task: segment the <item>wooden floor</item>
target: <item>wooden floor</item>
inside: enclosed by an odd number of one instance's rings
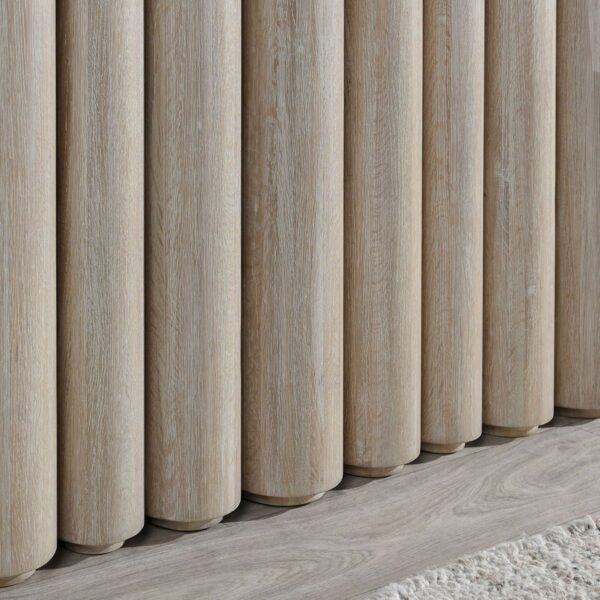
[[[60,548],[53,560],[24,584],[0,592],[0,599],[89,600],[107,599],[158,600],[213,598],[222,600],[249,599],[363,598],[369,591],[430,567],[442,565],[462,554],[482,549],[525,533],[533,533],[587,514],[600,515],[600,422],[560,418],[531,438],[512,440],[485,436],[455,456],[423,455],[397,475],[380,481],[346,476],[339,487],[314,504],[292,509],[271,508],[245,502],[217,528],[197,533],[181,534],[149,526],[117,553],[97,557],[81,556]]]

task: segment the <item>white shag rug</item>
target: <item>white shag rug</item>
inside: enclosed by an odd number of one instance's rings
[[[597,524],[590,516],[575,521],[566,526],[555,527],[540,534],[501,544],[476,554],[466,556],[445,567],[427,571],[398,583],[391,584],[374,593],[368,600],[493,600],[500,599],[555,600],[577,600],[600,599],[600,520]]]

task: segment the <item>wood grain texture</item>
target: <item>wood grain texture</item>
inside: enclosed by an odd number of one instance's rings
[[[600,0],[559,0],[557,7],[557,197],[556,341],[555,406],[583,411],[600,416],[600,122]]]
[[[510,428],[530,428],[549,421],[553,415],[555,252],[555,134],[556,2],[552,0],[488,0],[486,15],[486,56],[484,258],[484,354],[483,421],[485,425]]]
[[[146,512],[153,518],[184,523],[212,521],[232,511],[240,502],[240,418],[241,406],[240,339],[241,293],[241,0],[171,2],[167,0],[155,0],[146,4],[146,61],[147,119],[146,123],[147,187],[147,301]]]
[[[423,453],[418,461],[405,466],[398,475],[379,481],[346,476],[341,485],[315,504],[284,510],[243,501],[239,509],[210,531],[183,534],[149,526],[114,555],[81,558],[61,548],[48,566],[11,594],[0,593],[0,599],[99,600],[114,598],[133,600],[196,600],[200,598],[242,600],[293,600],[362,598],[370,590],[449,562],[459,557],[526,534],[531,534],[587,514],[600,515],[600,421],[558,419],[535,436],[514,440],[484,436],[457,455],[437,456]]]
[[[58,0],[58,114],[59,352],[59,538],[68,542],[90,546],[115,544],[137,533],[144,524],[143,440],[144,398],[143,266],[144,262],[143,192],[144,176],[143,4],[137,1],[97,2],[90,0]]]
[[[483,231],[483,148],[485,4],[483,0],[424,0],[423,215],[423,327],[422,440],[430,449],[443,452],[479,437],[482,424]]]
[[[53,556],[56,546],[56,204],[55,147],[56,125],[55,78],[55,9],[53,0],[0,0],[0,173],[0,581],[38,568]]]
[[[244,200],[242,210],[242,388],[242,489],[256,495],[284,498],[317,494],[333,487],[341,480],[343,464],[343,387],[342,376],[343,294],[343,53],[344,20],[342,0],[246,0],[243,4],[243,52],[242,185]]]
[[[420,450],[421,254],[421,208],[422,4],[411,0],[347,0],[345,4],[345,93],[344,308],[344,460],[347,471],[381,475],[417,458]]]

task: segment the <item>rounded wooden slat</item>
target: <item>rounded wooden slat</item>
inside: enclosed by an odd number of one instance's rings
[[[462,449],[465,443],[480,436],[482,427],[483,228],[484,41],[485,5],[483,0],[424,0],[423,216],[423,336],[422,433],[423,450],[448,454]]]
[[[484,330],[484,424],[493,427],[496,434],[501,427],[518,436],[550,420],[553,416],[554,352],[555,184],[555,136],[556,4],[554,0],[488,0],[486,15],[485,205]]]
[[[146,4],[146,64],[147,116],[146,127],[147,185],[147,316],[146,511],[157,525],[179,530],[200,530],[220,521],[221,517],[235,509],[240,500],[240,408],[241,218],[241,7],[240,0],[225,0],[210,2],[157,0]]]
[[[242,215],[242,291],[242,489],[265,502],[282,505],[293,499],[310,500],[339,483],[343,470],[342,412],[343,404],[342,357],[343,313],[343,1],[244,0],[243,5],[243,40]]]
[[[0,190],[0,587],[20,583],[50,559],[56,550],[56,205],[55,147],[56,125],[55,76],[55,0],[0,1]]]
[[[59,538],[89,552],[114,547],[139,531],[144,524],[144,314],[143,281],[144,257],[144,167],[143,4],[139,2],[96,2],[92,0],[59,0],[57,13],[58,35],[58,119],[59,357]]]
[[[557,175],[556,181],[557,239],[555,406],[560,413],[578,417],[600,417],[600,0],[558,0],[557,11]]]
[[[345,207],[344,389],[344,459],[346,472],[364,476],[385,476],[397,471],[400,466],[415,459],[420,453],[421,331],[421,179],[423,12],[421,3],[410,0],[347,0],[345,4]]]

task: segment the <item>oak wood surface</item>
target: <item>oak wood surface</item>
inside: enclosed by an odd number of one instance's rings
[[[556,194],[557,226],[556,337],[555,406],[582,411],[600,416],[600,55],[600,0],[559,0],[557,7],[557,185]]]
[[[446,452],[481,435],[482,411],[483,231],[484,31],[485,5],[483,0],[424,0],[423,215],[423,330],[422,439],[428,449]]]
[[[55,76],[55,9],[53,0],[1,0],[0,5],[0,195],[0,581],[32,571],[47,562],[55,552],[56,538],[56,211],[55,145],[56,127]]]
[[[411,0],[346,0],[345,5],[345,92],[344,305],[344,463],[355,472],[382,474],[417,457],[420,449],[421,325],[421,213],[422,4]]]
[[[241,176],[241,6],[239,0],[209,2],[157,0],[146,4],[146,39],[147,270],[146,293],[147,321],[146,514],[180,530],[184,525],[202,527],[232,511],[240,502],[240,410],[241,216],[240,196]]]
[[[278,498],[303,497],[320,493],[336,485],[342,477],[343,457],[342,427],[343,241],[343,1],[246,0],[243,4],[243,49],[242,186],[244,198],[242,209],[242,384],[242,489],[252,494]]]
[[[143,7],[141,1],[97,2],[90,0],[59,0],[57,7],[58,41],[58,115],[59,357],[59,539],[86,546],[117,544],[137,533],[144,524],[143,442],[144,438],[143,289],[144,244],[143,215],[144,154],[143,137]]]
[[[484,255],[484,346],[483,421],[485,425],[510,428],[530,428],[549,421],[553,414],[554,355],[555,233],[555,136],[556,2],[552,0],[488,0],[486,14],[485,166]]]
[[[451,561],[464,555],[589,514],[600,516],[600,422],[560,418],[534,436],[510,440],[485,435],[457,455],[437,456],[425,453],[394,476],[381,481],[345,476],[341,485],[316,503],[288,510],[245,502],[221,524],[204,532],[184,534],[149,526],[115,554],[83,558],[61,548],[48,567],[35,573],[29,581],[8,592],[0,591],[0,599],[97,600],[115,598],[131,600],[266,599],[288,600],[363,598],[368,591]]]

